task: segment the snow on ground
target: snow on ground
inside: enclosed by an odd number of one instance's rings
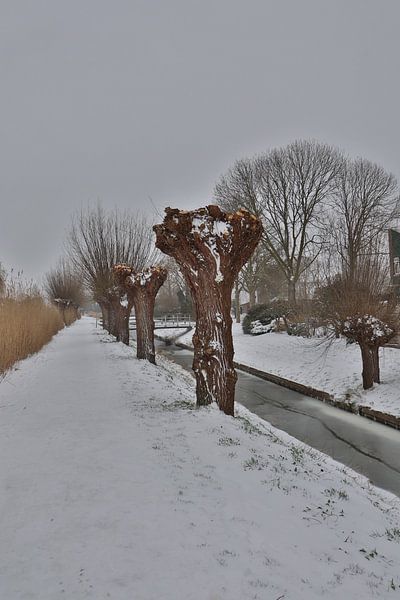
[[[345,340],[335,340],[330,346],[324,339],[310,339],[292,336],[282,333],[270,333],[258,336],[243,335],[241,324],[234,323],[233,328],[235,361],[330,393],[338,400],[346,400],[394,415],[400,416],[400,350],[393,348],[381,348],[381,383],[368,391],[363,391],[361,373],[362,369],[360,348],[356,344],[346,345]],[[179,341],[190,345],[193,332],[189,333],[179,338]]]
[[[0,468],[2,493],[0,499],[0,597],[9,600],[52,600],[56,598],[108,600],[291,600],[396,598],[400,593],[400,499],[369,485],[366,479],[274,428],[239,406],[236,419],[221,414],[215,406],[194,410],[194,384],[191,376],[161,356],[157,367],[135,359],[133,349],[112,341],[87,317],[59,333],[43,351],[22,363],[0,383]]]

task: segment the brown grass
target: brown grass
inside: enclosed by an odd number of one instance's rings
[[[18,361],[25,358],[41,349],[64,325],[60,312],[54,307],[47,305],[40,296],[26,296],[24,297],[7,297],[0,300],[0,374],[3,373]]]

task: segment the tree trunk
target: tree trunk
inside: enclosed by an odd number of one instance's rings
[[[133,304],[135,308],[136,325],[137,359],[146,359],[155,365],[154,324],[153,316],[156,296],[160,288],[167,278],[167,270],[160,266],[155,266],[147,268],[140,272],[136,272],[133,267],[125,264],[119,264],[114,266],[114,275],[118,285],[124,292],[127,298],[128,306],[125,310],[124,317],[124,332],[128,331],[129,337],[129,317]]]
[[[373,360],[374,372],[373,379],[374,383],[380,383],[380,372],[379,351],[379,346],[374,346],[371,350]]]
[[[256,302],[256,289],[254,288],[249,288],[249,308],[253,308],[255,306]]]
[[[109,331],[109,321],[108,308],[106,304],[102,302],[103,303],[98,302],[101,311],[102,317],[102,328],[108,331]]]
[[[193,339],[194,351],[193,370],[195,374],[197,384],[196,388],[197,406],[209,405],[213,400],[217,402],[220,409],[229,415],[234,415],[234,395],[237,376],[233,364],[234,353],[232,335],[232,321],[230,313],[231,299],[231,290],[226,286],[222,286],[210,280],[207,287],[202,289],[196,288],[193,295],[198,315]],[[205,288],[209,293],[204,294]],[[211,285],[214,289],[210,289]]]
[[[104,321],[104,325],[103,325],[106,330],[111,336],[113,333],[113,323],[112,312],[111,307],[109,302],[105,302],[104,305],[104,313],[105,317]]]
[[[362,371],[363,387],[365,390],[369,389],[373,387],[375,371],[375,362],[374,358],[373,351],[368,345],[364,344],[360,344],[361,353],[362,357],[362,365],[363,369]]]
[[[118,317],[118,308],[116,305],[116,303],[111,301],[108,305],[108,329],[109,333],[115,337],[117,337]]]
[[[289,279],[288,282],[288,303],[290,307],[295,307],[296,305],[296,283],[293,279]]]
[[[132,303],[125,306],[121,305],[119,299],[117,304],[116,302],[114,309],[116,317],[115,320],[115,335],[117,340],[125,344],[125,345],[129,345],[129,319],[132,307]]]
[[[241,319],[240,308],[240,292],[239,288],[238,279],[236,279],[235,284],[235,317],[236,323],[240,323]]]
[[[148,296],[145,288],[139,289],[135,292],[134,302],[136,322],[137,359],[146,359],[153,364],[156,364],[155,357],[154,332],[154,322],[153,317],[154,311],[155,297]]]

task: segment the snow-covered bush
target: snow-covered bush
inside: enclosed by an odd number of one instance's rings
[[[275,330],[276,324],[276,320],[274,319],[268,324],[262,324],[260,320],[258,320],[251,322],[250,330],[250,334],[253,335],[258,335],[266,333],[268,333]]]
[[[243,320],[242,327],[245,334],[257,335],[271,331],[278,326],[280,318],[285,318],[288,312],[287,302],[281,301],[277,301],[270,304],[263,304],[257,305],[251,308]]]

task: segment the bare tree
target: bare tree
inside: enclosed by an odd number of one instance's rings
[[[168,277],[166,282],[163,286],[157,299],[157,305],[159,304],[160,296],[164,296],[165,301],[168,294],[168,301],[164,305],[170,306],[169,310],[174,310],[186,314],[193,314],[193,309],[191,297],[187,284],[175,260],[169,257],[165,256],[162,265],[168,270]]]
[[[338,182],[332,204],[331,233],[340,261],[341,270],[348,279],[353,280],[357,277],[357,271],[365,256],[372,254],[377,254],[382,251],[382,234],[391,223],[400,216],[399,205],[399,193],[396,179],[392,174],[388,173],[381,167],[362,158],[343,162],[338,178]]]
[[[162,265],[168,270],[168,276],[165,282],[161,288],[156,298],[155,310],[155,314],[161,314],[176,313],[180,312],[180,305],[178,295],[177,293],[179,289],[176,284],[174,271],[178,270],[176,262],[168,257],[167,257],[162,261]]]
[[[45,276],[44,288],[48,297],[52,302],[60,310],[65,326],[78,318],[79,314],[79,309],[84,299],[84,292],[81,280],[77,274],[72,268],[70,264],[67,263],[65,259],[61,259],[55,268],[51,269]]]
[[[249,297],[249,307],[251,308],[256,304],[258,291],[269,282],[269,272],[271,265],[271,259],[270,254],[266,252],[262,245],[259,245],[255,250],[253,254],[241,270],[239,274],[239,285],[240,289],[248,293]]]
[[[240,210],[234,213],[226,213],[216,206],[208,206],[191,212],[168,208],[163,223],[155,226],[156,238],[156,246],[166,254],[175,258],[190,289],[196,309],[196,329],[193,337],[194,351],[193,369],[196,377],[197,406],[206,405],[215,400],[221,410],[230,415],[234,414],[234,393],[237,376],[233,364],[232,320],[230,312],[232,288],[239,271],[251,255],[257,245],[262,233],[262,227],[259,219],[245,210]]]
[[[146,359],[155,365],[154,324],[154,308],[156,295],[167,278],[167,270],[161,266],[153,266],[136,273],[131,266],[124,264],[119,264],[114,266],[114,273],[119,285],[123,288],[127,297],[126,301],[128,306],[133,304],[135,308],[137,344],[137,358],[142,359]]]
[[[140,270],[153,261],[155,256],[151,229],[145,219],[132,213],[115,211],[107,213],[99,206],[81,212],[74,217],[68,239],[68,250],[71,261],[80,274],[84,283],[94,299],[99,305],[101,309],[105,328],[119,339],[125,343],[129,343],[129,333],[126,329],[126,321],[123,317],[125,310],[123,299],[125,292],[115,285],[113,270],[114,265],[121,263],[130,264],[136,270]]]
[[[239,276],[237,276],[234,283],[234,303],[235,321],[236,323],[240,323],[241,319],[241,313],[240,294],[242,290],[242,285]]]
[[[302,273],[317,257],[322,246],[320,231],[327,198],[331,195],[342,160],[340,155],[334,148],[312,141],[297,141],[282,149],[275,149],[252,159],[239,160],[220,180],[215,187],[215,196],[219,204],[229,211],[243,206],[261,218],[264,227],[263,244],[284,274],[287,283],[289,303],[296,304],[296,285]]]
[[[259,303],[261,297],[265,297],[265,290],[267,289],[271,292],[276,286],[272,284],[271,277],[271,267],[276,270],[276,264],[271,258],[270,254],[266,252],[262,245],[259,243],[253,254],[242,268],[238,276],[235,281],[234,288],[234,305],[236,322],[240,324],[241,307],[240,300],[242,291],[248,293],[248,304],[250,309],[254,307],[256,303]]]

